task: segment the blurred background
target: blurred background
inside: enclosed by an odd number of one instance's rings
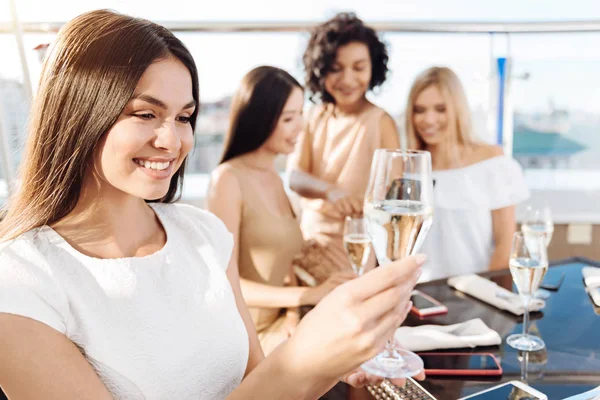
[[[384,108],[396,119],[402,136],[404,109],[410,85],[418,72],[432,65],[446,65],[457,72],[466,89],[477,133],[487,142],[499,144],[523,166],[532,197],[529,203],[551,206],[556,226],[550,253],[553,259],[577,255],[600,259],[600,246],[593,246],[593,239],[600,236],[600,154],[600,3],[596,0],[513,0],[495,1],[473,0],[404,0],[392,2],[385,0],[311,0],[297,1],[265,0],[248,2],[239,0],[153,2],[138,0],[52,0],[0,0],[0,205],[7,199],[9,183],[15,179],[24,141],[29,107],[35,94],[44,51],[62,24],[80,13],[97,8],[108,8],[161,23],[174,31],[190,49],[198,64],[202,105],[197,127],[195,149],[190,159],[182,201],[202,205],[210,171],[217,165],[226,128],[231,96],[243,75],[253,67],[266,64],[283,68],[303,82],[301,58],[311,27],[341,11],[352,11],[377,30],[388,44],[391,74],[379,92],[370,94],[371,100]]]

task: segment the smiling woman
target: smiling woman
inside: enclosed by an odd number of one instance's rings
[[[316,304],[340,283],[353,278],[354,274],[341,274],[314,288],[298,287],[292,264],[292,259],[300,253],[303,243],[302,234],[281,180],[275,168],[275,160],[277,156],[291,153],[303,126],[302,112],[304,99],[303,87],[288,73],[278,68],[267,66],[261,66],[250,71],[244,78],[234,97],[226,143],[221,164],[211,175],[211,182],[207,196],[207,209],[223,220],[236,239],[232,258],[239,272],[242,292],[249,307],[264,353],[269,354],[283,342],[289,339],[299,322],[299,306]]]
[[[223,222],[208,212],[174,202],[181,185],[186,156],[191,148],[199,101],[196,65],[187,49],[170,31],[154,23],[108,11],[92,11],[73,19],[60,30],[45,62],[33,110],[19,188],[10,200],[8,213],[0,226],[0,384],[10,399],[180,399],[317,398],[342,377],[357,385],[366,383],[366,373],[354,370],[365,360],[373,356],[408,312],[409,296],[423,260],[414,258],[350,283],[325,298],[296,329],[294,335],[265,360],[248,309],[242,297],[237,269],[231,258],[234,241]],[[295,87],[272,140],[267,141],[269,151],[291,151],[301,120],[302,91]],[[356,321],[354,328],[343,321]]]
[[[378,148],[400,148],[396,126],[391,116],[382,109],[368,101],[366,97],[367,92],[383,84],[386,80],[388,56],[386,47],[373,29],[367,26],[352,13],[340,13],[330,20],[316,27],[312,34],[303,58],[305,69],[307,86],[312,98],[321,101],[312,110],[295,152],[288,161],[290,187],[303,197],[302,230],[305,238],[310,238],[327,247],[333,264],[338,269],[351,271],[351,266],[343,247],[342,234],[345,217],[362,213],[363,200],[374,150]],[[369,266],[374,266],[374,255],[369,262]]]
[[[193,145],[193,133],[190,119],[195,110],[195,101],[188,89],[193,85],[189,70],[178,58],[168,57],[150,65],[140,79],[132,97],[115,123],[99,144],[100,154],[98,170],[103,178],[109,181],[113,187],[125,193],[133,193],[142,198],[150,200],[160,199],[167,190],[174,172],[179,169]],[[140,179],[140,171],[149,179]]]
[[[457,75],[448,67],[431,67],[422,72],[414,82],[409,93],[406,109],[406,129],[410,148],[429,151],[432,157],[433,177],[436,183],[434,193],[435,217],[431,230],[422,247],[429,257],[422,281],[507,267],[513,233],[516,229],[515,216],[515,205],[526,199],[528,195],[521,168],[514,159],[504,156],[501,148],[483,143],[473,132],[470,113],[464,89]]]

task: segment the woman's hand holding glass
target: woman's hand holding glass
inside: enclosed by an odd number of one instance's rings
[[[418,253],[432,224],[433,212],[433,186],[430,153],[425,151],[377,149],[375,152],[371,168],[370,178],[365,197],[365,217],[375,253],[382,269],[394,262]],[[404,378],[417,375],[423,368],[423,362],[417,355],[397,345],[392,335],[384,352],[363,364],[362,368],[367,372],[389,378]]]
[[[334,273],[328,278],[323,282],[317,286],[310,288],[308,294],[308,303],[314,305],[318,303],[333,290],[340,285],[352,279],[356,278],[357,275],[352,271],[343,271]]]
[[[327,296],[311,311],[305,316],[288,342],[288,356],[293,357],[298,373],[302,375],[308,373],[315,375],[306,379],[319,378],[344,379],[350,383],[359,386],[369,383],[378,382],[378,377],[364,375],[357,369],[363,362],[371,358],[384,349],[387,340],[406,317],[412,305],[410,301],[411,292],[420,275],[420,266],[424,261],[424,257],[412,256],[401,260],[389,263],[385,268],[379,268],[339,286]]]

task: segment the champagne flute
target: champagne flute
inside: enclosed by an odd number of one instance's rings
[[[526,209],[523,221],[521,227],[521,231],[525,234],[525,238],[534,235],[543,235],[546,247],[548,247],[551,241],[553,235],[554,227],[553,221],[550,208],[548,206],[538,207],[529,205]],[[552,293],[542,288],[540,288],[534,293],[534,297],[542,299],[548,299]]]
[[[345,220],[343,241],[344,243],[344,248],[348,256],[353,269],[358,276],[362,275],[365,266],[369,259],[371,251],[371,240],[367,229],[366,220],[363,218],[353,218],[349,216]]]
[[[544,348],[545,344],[541,338],[528,334],[529,306],[530,301],[543,279],[548,269],[548,262],[545,242],[545,238],[541,235],[525,235],[521,232],[516,232],[513,237],[513,241],[509,265],[511,274],[524,306],[523,333],[510,335],[507,339],[507,344],[512,347],[518,350],[529,351],[536,351]]]
[[[364,214],[377,259],[382,268],[389,263],[417,253],[420,249],[432,223],[433,213],[433,186],[431,172],[431,157],[428,151],[411,151],[379,149],[375,151],[371,168],[370,179],[365,198]],[[423,362],[417,355],[398,346],[392,337],[388,342],[384,351],[362,365],[363,370],[375,375],[388,378],[401,378],[414,376],[423,369]]]
[[[545,245],[548,247],[551,241],[554,229],[554,226],[550,208],[546,206],[542,207],[528,206],[526,209],[524,218],[522,224],[521,229],[524,234],[539,234],[543,236],[545,241]]]

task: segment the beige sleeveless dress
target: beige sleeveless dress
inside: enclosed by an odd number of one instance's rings
[[[332,183],[363,200],[367,187],[372,159],[375,150],[382,147],[380,123],[385,111],[371,103],[361,114],[339,121],[333,115],[333,105],[319,106],[313,111],[307,128],[303,133],[297,146],[298,153],[310,148],[310,154],[293,154],[290,160],[290,166],[295,167],[297,160],[309,158],[311,167],[306,172],[322,180]],[[333,207],[329,202],[321,199],[302,199],[302,211],[301,228],[305,239],[314,239],[321,244],[327,246],[327,252],[333,263],[340,269],[350,269],[351,265],[343,248],[343,232],[344,220],[332,213]],[[308,146],[303,141],[309,141]]]
[[[239,234],[238,255],[238,265],[240,277],[249,280],[273,286],[284,286],[284,280],[289,273],[291,268],[292,258],[301,251],[303,240],[301,230],[293,212],[288,215],[280,216],[273,213],[264,202],[257,191],[252,185],[243,169],[231,166],[231,170],[236,174],[241,190],[243,206]],[[250,307],[249,309],[265,354],[269,354],[275,347],[288,338],[281,328],[285,317],[285,309],[277,308],[260,308]]]

